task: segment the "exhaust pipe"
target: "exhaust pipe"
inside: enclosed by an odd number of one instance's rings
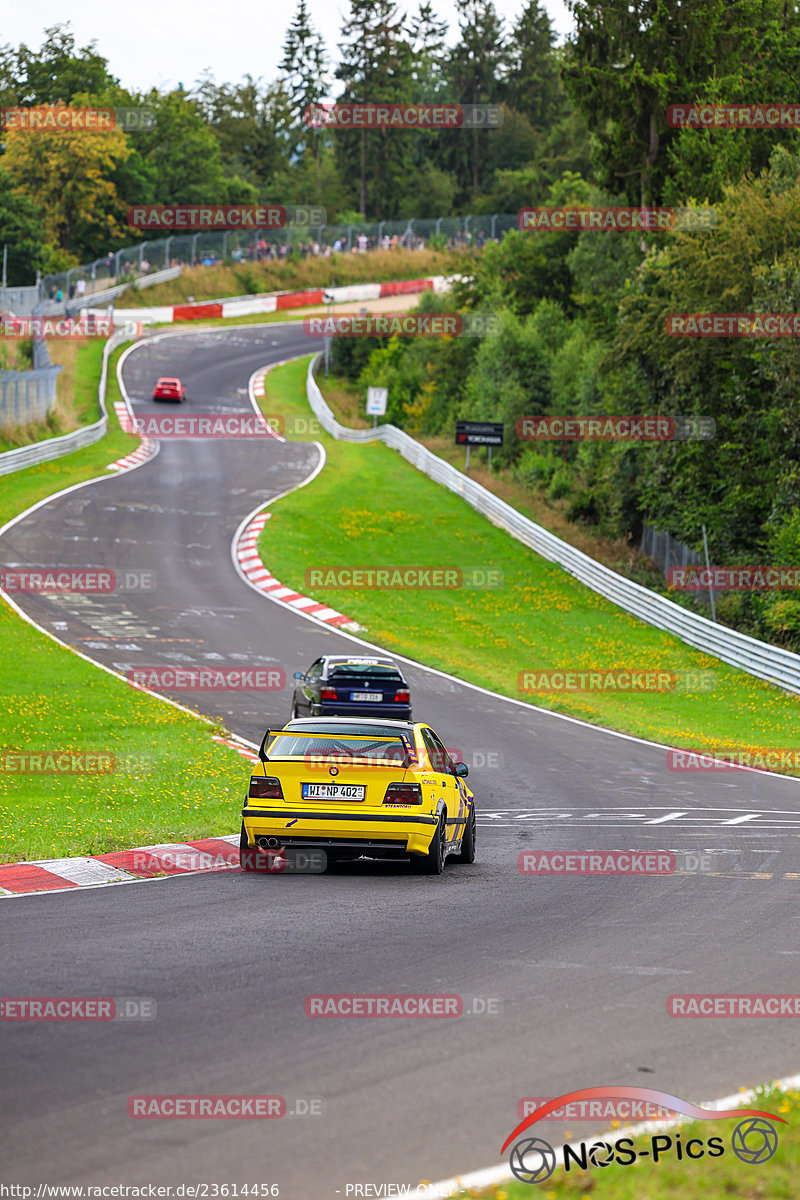
[[[280,848],[280,843],[278,839],[274,837],[261,837],[257,839],[257,844],[261,850],[268,850],[266,849],[274,850]]]

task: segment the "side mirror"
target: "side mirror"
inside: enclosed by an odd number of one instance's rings
[[[463,762],[454,764],[454,773],[457,777],[464,778],[468,776],[469,772],[467,764]]]
[[[305,679],[305,674],[301,672],[295,672],[293,678],[301,680]]]

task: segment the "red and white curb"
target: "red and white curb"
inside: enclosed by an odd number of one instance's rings
[[[242,532],[235,545],[235,555],[240,568],[251,584],[270,597],[332,626],[354,632],[361,628],[355,621],[334,609],[299,593],[284,585],[269,572],[262,562],[257,547],[257,538],[271,514],[262,511],[251,519]]]
[[[212,740],[228,747],[236,751],[250,762],[255,763],[259,761],[258,754],[240,742],[234,739],[216,736],[212,736]]]
[[[129,883],[165,875],[194,874],[239,869],[238,834],[179,843],[149,846],[97,855],[22,862],[0,865],[0,896],[10,897],[41,892],[65,891],[87,886],[92,887],[117,883]]]
[[[136,467],[147,461],[157,453],[159,448],[156,441],[144,438],[137,449],[121,459],[109,465],[106,469],[110,471],[125,471]],[[116,401],[114,407],[116,415],[123,430],[130,431],[131,427],[131,416],[127,407],[124,402]]]
[[[160,876],[214,872],[239,868],[238,835],[228,835],[179,843],[162,844],[96,855],[0,864],[0,896],[11,897],[41,892],[64,891],[82,887],[94,887],[115,883],[128,883]],[[251,763],[259,762],[257,753],[237,739],[213,736],[213,740],[236,751]]]
[[[432,276],[419,279],[358,284],[322,289],[272,293],[245,297],[193,302],[179,305],[165,305],[133,309],[115,309],[113,320],[117,326],[128,322],[173,323],[182,321],[232,318],[259,313],[270,313],[298,308],[324,305],[326,292],[333,296],[333,303],[369,301],[395,296],[411,295],[430,290],[437,293],[446,291],[449,286],[449,278],[444,276]],[[89,313],[105,316],[105,309],[87,309]]]

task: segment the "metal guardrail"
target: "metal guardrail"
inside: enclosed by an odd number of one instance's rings
[[[38,314],[47,316],[62,315],[76,315],[81,311],[107,305],[129,290],[145,289],[178,278],[184,268],[180,266],[165,269],[140,278],[99,291],[70,299],[65,299],[60,302],[48,300],[42,301]]]
[[[557,564],[583,584],[640,620],[671,633],[687,644],[751,674],[800,695],[800,655],[768,644],[721,625],[688,610],[613,571],[570,545],[526,517],[483,487],[431,452],[396,426],[385,424],[373,429],[355,430],[339,424],[324,399],[314,377],[314,371],[321,358],[318,354],[310,363],[307,378],[307,395],[310,406],[325,430],[337,440],[356,442],[382,441],[431,478],[457,494],[493,523],[549,561]]]
[[[105,401],[109,355],[118,347],[133,338],[124,330],[115,333],[109,338],[104,347],[101,375],[98,391],[98,405],[101,415],[98,421],[91,425],[61,436],[40,441],[29,446],[20,447],[0,454],[0,475],[8,474],[64,456],[91,445],[102,439],[107,430],[108,417]]]

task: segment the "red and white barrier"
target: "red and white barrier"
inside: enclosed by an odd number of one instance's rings
[[[238,317],[259,313],[266,313],[320,305],[324,304],[325,289],[295,291],[167,306],[156,306],[149,308],[115,309],[113,316],[115,325],[122,325],[129,321],[139,321],[151,324]],[[326,289],[333,298],[333,303],[372,301],[389,297],[415,294],[430,290],[438,293],[447,289],[450,280],[444,276],[434,276],[421,279],[351,285]],[[105,310],[88,309],[90,313],[105,315]]]

